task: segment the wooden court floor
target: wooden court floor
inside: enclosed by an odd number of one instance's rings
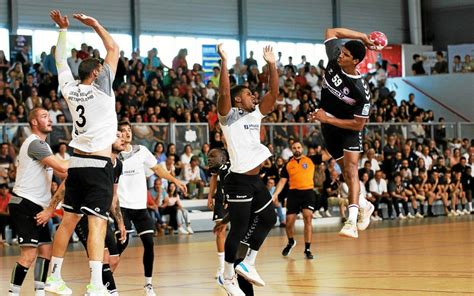
[[[287,240],[282,229],[274,229],[263,246],[257,260],[257,268],[267,285],[262,288],[255,288],[256,295],[474,295],[474,216],[449,218],[443,217],[411,221],[385,221],[371,226],[355,240],[338,238],[335,227],[316,231],[312,249],[317,254],[315,260],[309,261],[303,258],[302,228],[298,229],[297,245],[289,257],[284,259],[280,254]],[[157,238],[155,249],[154,284],[158,295],[225,295],[222,289],[217,286],[213,277],[216,270],[216,255],[213,237],[210,233],[202,233],[191,236],[169,236]],[[125,252],[115,277],[121,295],[142,295],[143,282],[141,257],[143,252],[138,239]],[[63,266],[63,276],[76,295],[83,293],[89,276],[85,252],[75,244],[75,250],[68,253]],[[16,260],[17,247],[0,247],[0,295],[6,295],[12,266]],[[34,295],[31,268],[22,290],[22,295]]]

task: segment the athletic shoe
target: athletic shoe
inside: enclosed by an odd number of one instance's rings
[[[339,231],[339,236],[341,236],[351,238],[358,238],[358,233],[357,226],[348,221],[344,224],[344,225],[340,232]]]
[[[108,296],[110,295],[105,286],[104,285],[96,286],[92,284],[88,284],[86,287],[87,289],[86,293],[83,295],[88,296]]]
[[[460,216],[464,215],[464,212],[458,209],[457,211],[456,209],[456,213]]]
[[[324,212],[325,216],[328,217],[332,217],[332,216],[328,210]]]
[[[306,250],[305,252],[304,250],[305,259],[311,260],[315,258],[314,257],[310,250]]]
[[[463,211],[462,212],[467,215],[471,214],[470,213],[467,209],[463,209]]]
[[[156,294],[153,288],[153,285],[151,284],[146,284],[144,287],[144,295],[147,296],[156,296]]]
[[[189,232],[182,226],[181,225],[178,229],[178,233],[181,234],[189,234]]]
[[[112,296],[119,296],[119,294],[117,290],[113,290],[115,291],[109,291],[109,295]]]
[[[246,263],[243,261],[239,263],[235,269],[236,273],[243,277],[248,281],[253,284],[261,287],[265,286],[265,283],[260,276],[253,265]]]
[[[403,220],[407,219],[406,215],[405,217],[401,212],[398,216],[399,219]]]
[[[57,279],[51,276],[49,276],[46,281],[45,286],[45,291],[52,293],[54,293],[60,295],[71,295],[72,291],[66,284],[62,279]]]
[[[359,230],[363,231],[364,230],[369,226],[370,222],[372,216],[371,216],[374,210],[374,206],[370,203],[367,204],[369,205],[365,208],[360,207],[358,213],[357,226],[358,230]]]
[[[35,292],[35,296],[45,296],[46,294],[45,295],[45,290],[43,289],[36,289]]]
[[[408,213],[408,215],[406,217],[410,219],[415,219],[415,215],[414,217],[411,213]]]
[[[225,290],[228,296],[245,296],[245,294],[240,288],[238,284],[237,277],[237,275],[235,275],[231,278],[233,279],[223,279],[221,288],[222,287]]]
[[[453,210],[452,210],[448,212],[447,216],[449,217],[458,216],[458,214]]]
[[[318,218],[322,218],[323,217],[319,211],[315,211],[313,214],[313,218],[316,218],[314,219]]]
[[[216,278],[217,284],[221,287],[223,287],[224,283],[224,279],[223,274],[219,274]]]
[[[294,248],[296,244],[296,240],[293,240],[293,244],[292,245],[289,241],[288,243],[284,249],[283,248],[282,255],[286,257],[287,256],[290,254],[292,249]]]
[[[189,224],[186,228],[186,231],[190,234],[194,234],[194,232],[190,225]]]
[[[383,218],[380,216],[376,216],[377,220],[379,221],[383,221]]]
[[[216,272],[215,278],[217,279],[221,276],[223,276],[224,269],[222,268],[218,268]]]
[[[422,218],[420,219],[424,218],[424,216],[418,212],[415,214],[416,219],[417,218]]]

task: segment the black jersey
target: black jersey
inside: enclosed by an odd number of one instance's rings
[[[370,111],[370,103],[371,93],[368,85],[360,75],[350,75],[344,72],[337,63],[337,59],[340,53],[341,40],[335,38],[330,39],[325,42],[327,56],[329,60],[323,80],[323,85],[321,93],[321,100],[320,107],[337,118],[344,119],[353,119],[354,116],[359,117],[368,118]]]
[[[217,175],[217,184],[216,193],[215,197],[216,201],[223,201],[224,199],[224,194],[223,181],[230,171],[230,162],[226,162],[226,163],[220,166],[218,172],[213,175]]]
[[[123,167],[122,161],[117,157],[116,156],[114,167],[114,184],[118,184],[119,180],[120,177],[122,173]]]

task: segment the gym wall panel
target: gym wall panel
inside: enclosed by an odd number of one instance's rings
[[[237,0],[164,0],[160,1],[152,0],[143,0],[139,1],[140,28],[143,34],[203,35],[215,36],[215,35],[236,37],[238,34],[238,13]]]
[[[8,26],[8,3],[7,5],[8,0],[0,0],[0,28],[7,28]]]
[[[406,42],[409,32],[407,14],[406,4],[404,0],[386,0],[382,1],[372,0],[344,0],[339,2],[341,3],[341,26],[367,33],[374,31],[381,31],[386,34],[390,43],[397,44]]]
[[[52,0],[17,0],[18,12],[18,26],[21,28],[40,29],[48,28],[52,29],[55,28],[49,16],[50,10],[55,9],[61,10],[61,12],[70,16],[71,29],[78,29],[84,31],[85,27],[75,20],[72,19],[72,13],[78,12],[87,14],[98,19],[102,25],[112,32],[130,34],[131,32],[131,19],[130,0]]]
[[[300,39],[315,42],[320,42],[324,40],[324,33],[327,28],[332,27],[332,0],[295,0],[291,1],[285,0],[247,0],[248,39]]]

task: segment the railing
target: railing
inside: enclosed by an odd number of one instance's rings
[[[190,144],[194,150],[200,150],[203,144],[210,142],[208,123],[132,123],[132,130],[134,134],[134,142],[147,146],[152,152],[157,142],[170,143],[175,143],[179,154],[186,144]],[[370,141],[379,140],[383,146],[388,135],[395,134],[402,139],[414,139],[419,142],[427,138],[440,140],[456,138],[474,139],[474,123],[465,122],[424,123],[420,123],[426,133],[423,138],[413,136],[410,128],[419,123],[411,123],[367,123],[363,131],[364,141]],[[319,123],[262,123],[261,134],[261,140],[274,146],[277,152],[287,145],[289,137],[295,138],[308,145],[314,146],[323,144]],[[25,138],[31,133],[28,124],[24,123],[11,124],[5,123],[0,124],[1,139],[5,142],[12,143],[19,147]],[[61,142],[69,142],[73,124],[66,123],[53,126],[53,131],[49,136],[48,141],[53,147]]]

